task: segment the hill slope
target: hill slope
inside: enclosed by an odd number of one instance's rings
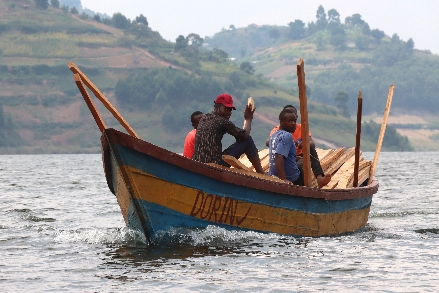
[[[210,46],[218,46],[236,58],[238,62],[251,62],[256,73],[285,88],[296,88],[296,63],[298,58],[304,58],[307,81],[308,97],[312,100],[339,107],[344,106],[353,117],[355,115],[357,95],[360,90],[363,94],[364,121],[373,120],[380,123],[390,83],[396,86],[389,123],[398,129],[398,134],[407,135],[417,150],[438,150],[439,122],[436,113],[439,108],[439,56],[432,54],[428,51],[415,50],[413,40],[402,41],[397,34],[388,36],[378,29],[371,29],[358,13],[345,19],[345,24],[336,19],[337,12],[333,10],[326,15],[324,9],[320,19],[306,25],[299,20],[282,27],[253,25],[243,28],[223,31],[206,40]],[[349,99],[341,106],[335,98],[340,91],[345,92]],[[273,31],[277,31],[277,38],[270,41]]]
[[[158,33],[139,23],[132,24],[123,30],[97,22],[89,18],[50,7],[46,10],[36,9],[32,0],[17,0],[13,5],[5,1],[0,1],[0,84],[2,88],[0,101],[5,123],[0,124],[5,144],[0,144],[0,153],[71,153],[98,152],[100,134],[73,81],[72,74],[67,67],[68,61],[73,60],[110,100],[143,139],[177,152],[181,151],[185,134],[190,130],[189,115],[194,110],[210,111],[215,96],[224,90],[234,94],[240,110],[249,95],[255,99],[259,115],[255,118],[252,135],[260,148],[264,147],[266,137],[277,120],[278,113],[285,104],[299,104],[292,90],[267,81],[260,76],[245,73],[234,63],[227,60],[221,50],[206,51],[190,42],[184,50],[174,51],[175,45],[163,40]],[[312,134],[323,143],[352,146],[355,140],[355,127],[352,120],[341,117],[336,109],[309,101]],[[98,106],[108,126],[122,129],[102,106]],[[362,143],[363,150],[373,150],[376,139],[365,136]],[[242,114],[239,110],[231,118],[237,125],[242,124]],[[186,41],[190,39],[195,36],[187,36]]]

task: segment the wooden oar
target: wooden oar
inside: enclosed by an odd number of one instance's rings
[[[384,137],[386,127],[388,118],[390,112],[390,108],[392,100],[394,89],[394,85],[390,85],[390,88],[389,88],[387,101],[384,113],[383,120],[375,152],[373,161],[370,170],[368,185],[372,182],[375,171],[377,165],[378,159],[381,149],[382,144]]]
[[[310,164],[310,154],[309,137],[309,133],[308,114],[307,107],[306,86],[305,81],[304,62],[302,58],[300,58],[297,65],[298,84],[299,90],[300,109],[301,119],[302,148],[303,158],[304,184],[306,186],[310,187],[312,183],[311,169]]]
[[[358,96],[357,118],[357,129],[356,136],[355,155],[354,172],[353,187],[358,187],[358,178],[359,168],[360,150],[361,130],[362,110],[362,93],[360,90]]]
[[[115,119],[119,121],[119,122],[125,129],[129,134],[137,138],[140,138],[131,126],[125,120],[122,116],[117,110],[110,102],[99,90],[88,78],[71,60],[68,64],[70,69],[73,73],[78,75],[82,81],[94,94],[103,104],[113,115]],[[83,95],[84,99],[87,99],[84,97]]]
[[[79,75],[75,73],[74,76],[74,80],[84,99],[91,113],[97,124],[100,131],[103,132],[106,128],[106,126],[96,107],[93,102],[88,93]]]

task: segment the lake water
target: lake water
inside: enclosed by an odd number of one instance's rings
[[[105,182],[100,155],[0,155],[0,292],[127,292],[140,291],[173,292],[206,291],[241,292],[321,292],[325,291],[348,292],[437,292],[439,288],[439,180],[439,153],[381,153],[376,174],[380,182],[379,192],[374,196],[368,225],[362,230],[349,236],[313,238],[297,238],[250,232],[231,232],[215,227],[196,232],[168,231],[160,246],[147,247],[143,238],[125,227],[115,196],[111,194]],[[366,159],[372,159],[373,153],[365,153]]]

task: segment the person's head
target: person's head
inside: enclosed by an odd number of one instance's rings
[[[294,132],[296,128],[297,115],[298,114],[293,111],[287,108],[287,109],[282,110],[279,115],[280,129],[290,132]]]
[[[200,111],[196,111],[194,112],[193,112],[190,118],[191,120],[192,125],[194,129],[197,129],[197,127],[203,115],[204,114]]]
[[[296,113],[297,116],[297,109],[292,105],[287,105],[285,106],[284,106],[283,110],[288,109]]]
[[[214,104],[214,111],[219,115],[225,118],[229,119],[233,110],[237,110],[236,109],[233,104],[233,99],[231,95],[227,94],[223,93],[225,94],[221,94],[215,99]]]

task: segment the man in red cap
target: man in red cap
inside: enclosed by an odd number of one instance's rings
[[[195,151],[192,159],[205,163],[215,163],[229,167],[231,166],[222,160],[222,154],[230,155],[238,159],[241,155],[245,153],[250,161],[253,165],[258,173],[264,173],[262,168],[257,149],[253,140],[250,135],[252,118],[254,111],[247,104],[244,113],[245,125],[244,129],[235,126],[229,119],[233,110],[236,110],[233,104],[233,99],[231,95],[227,94],[221,94],[214,100],[214,111],[210,113],[204,114],[198,125],[195,140]],[[236,142],[223,151],[221,142],[225,132],[235,137]]]

